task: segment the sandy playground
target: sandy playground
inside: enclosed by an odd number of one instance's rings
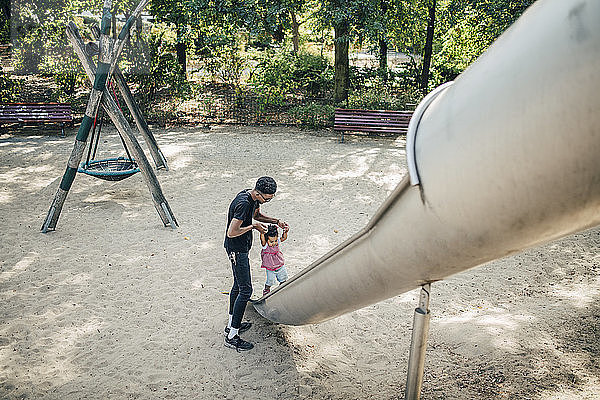
[[[226,322],[227,292],[231,286],[230,268],[222,248],[227,205],[239,190],[249,187],[264,173],[275,177],[280,187],[276,199],[261,208],[266,214],[286,220],[291,228],[285,252],[289,273],[294,274],[363,227],[407,171],[403,139],[351,138],[342,145],[331,132],[311,133],[289,128],[216,126],[210,129],[176,128],[154,131],[171,169],[158,172],[162,188],[181,226],[175,231],[163,227],[140,175],[113,184],[78,174],[54,233],[39,233],[73,145],[75,130],[62,139],[54,133],[24,132],[0,135],[0,399],[403,399],[416,290],[314,326],[289,327],[271,324],[249,308],[245,317],[256,325],[243,336],[257,345],[253,351],[239,354],[223,346],[222,330]],[[468,271],[432,285],[432,315],[422,399],[600,399],[600,232],[597,228]],[[256,294],[264,284],[256,239],[251,259]],[[113,132],[104,134],[100,152],[108,156],[123,151]]]

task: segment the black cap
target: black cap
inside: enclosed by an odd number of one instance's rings
[[[275,193],[277,189],[277,185],[275,181],[272,177],[267,176],[263,176],[258,179],[255,186],[255,189],[265,194],[275,194]]]

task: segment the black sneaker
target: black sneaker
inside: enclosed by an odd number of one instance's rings
[[[236,349],[238,352],[251,350],[254,346],[253,344],[244,340],[238,335],[237,335],[230,339],[227,337],[225,337],[224,344],[227,347]]]
[[[250,322],[242,322],[239,329],[238,334],[240,334],[249,330],[252,325],[252,323]],[[229,327],[225,327],[224,334],[226,336],[228,336],[230,329]]]

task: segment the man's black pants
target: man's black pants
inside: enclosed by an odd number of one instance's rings
[[[230,300],[229,313],[233,315],[231,327],[235,329],[239,329],[242,321],[246,306],[253,292],[250,271],[248,252],[227,252],[232,265],[234,281],[230,294]]]

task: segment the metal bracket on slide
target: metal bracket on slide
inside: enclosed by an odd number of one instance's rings
[[[407,135],[406,150],[409,174],[411,185],[418,185],[420,182],[416,163],[415,144],[417,131],[421,118],[428,107],[438,95],[453,84],[455,82],[451,81],[439,86],[424,97],[423,99],[416,108],[409,123]]]

